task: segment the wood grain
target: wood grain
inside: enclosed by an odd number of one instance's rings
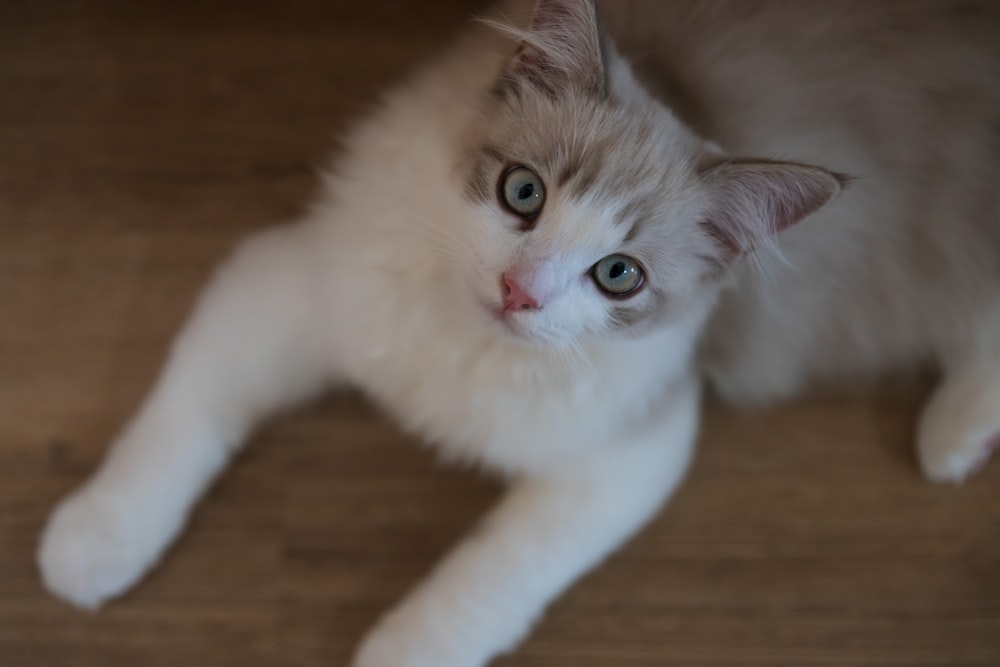
[[[354,395],[332,397],[269,424],[204,503],[178,547],[139,589],[95,616],[71,610],[43,593],[32,561],[36,538],[48,509],[94,468],[106,443],[139,402],[204,278],[238,236],[294,216],[316,186],[314,171],[333,141],[384,87],[443,42],[478,2],[437,2],[301,0],[281,2],[43,1],[0,2],[0,665],[7,667],[343,666],[365,628],[433,563],[497,496],[498,486],[472,473],[442,469]],[[637,539],[559,602],[521,652],[499,663],[517,667],[788,666],[1000,666],[1000,465],[994,464],[962,489],[930,486],[917,473],[910,445],[921,389],[904,387],[807,401],[762,413],[743,415],[712,407],[693,474],[673,504]]]

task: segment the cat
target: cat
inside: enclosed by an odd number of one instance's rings
[[[551,600],[643,526],[683,480],[696,439],[703,375],[729,400],[752,404],[782,398],[818,382],[937,360],[946,378],[927,409],[919,440],[924,468],[933,479],[959,480],[979,464],[1000,425],[1000,375],[994,342],[1000,250],[994,177],[998,158],[997,10],[968,2],[809,3],[805,2],[606,2],[599,13],[591,0],[512,1],[490,20],[469,27],[447,51],[397,88],[353,131],[324,179],[322,193],[303,220],[258,234],[241,245],[206,288],[145,404],[118,437],[97,473],[52,513],[37,555],[47,589],[75,605],[93,608],[127,590],[152,568],[180,532],[194,504],[258,422],[268,415],[331,387],[353,385],[449,459],[476,464],[508,479],[510,490],[481,526],[370,631],[355,654],[354,667],[475,667],[516,646]]]

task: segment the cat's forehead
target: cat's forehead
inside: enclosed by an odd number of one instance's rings
[[[498,103],[490,111],[466,144],[464,161],[467,182],[466,193],[471,200],[484,203],[495,197],[497,179],[507,166],[522,165],[536,171],[550,191],[557,190],[566,197],[619,204],[624,200],[636,198],[658,188],[670,172],[669,142],[649,114],[586,98],[553,100],[540,95]]]

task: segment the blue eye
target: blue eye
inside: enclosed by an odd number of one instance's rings
[[[638,263],[631,258],[624,255],[614,254],[599,260],[592,269],[591,274],[598,287],[608,295],[619,297],[628,295],[640,287],[644,278],[644,274]]]
[[[545,198],[545,188],[539,176],[529,169],[524,167],[514,167],[504,174],[500,189],[504,204],[510,211],[519,216],[529,220],[538,215],[542,208]]]

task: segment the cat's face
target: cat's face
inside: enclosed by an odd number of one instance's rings
[[[539,93],[495,97],[486,124],[463,162],[467,196],[475,205],[467,241],[475,259],[464,267],[465,279],[481,306],[500,327],[518,336],[552,344],[570,344],[588,336],[635,335],[685,312],[693,301],[710,295],[707,287],[720,268],[713,241],[695,224],[703,196],[692,181],[691,144],[676,137],[676,122],[650,101],[647,109],[630,108],[619,101],[581,96],[555,98]]]
[[[714,294],[727,263],[761,239],[824,204],[840,187],[835,177],[817,168],[770,163],[726,162],[643,90],[599,30],[592,3],[587,0],[540,0],[530,30],[518,33],[522,45],[485,101],[480,120],[462,150],[458,169],[471,210],[458,232],[468,253],[458,276],[487,316],[501,329],[519,338],[554,345],[572,345],[589,337],[634,336],[682,317]]]

